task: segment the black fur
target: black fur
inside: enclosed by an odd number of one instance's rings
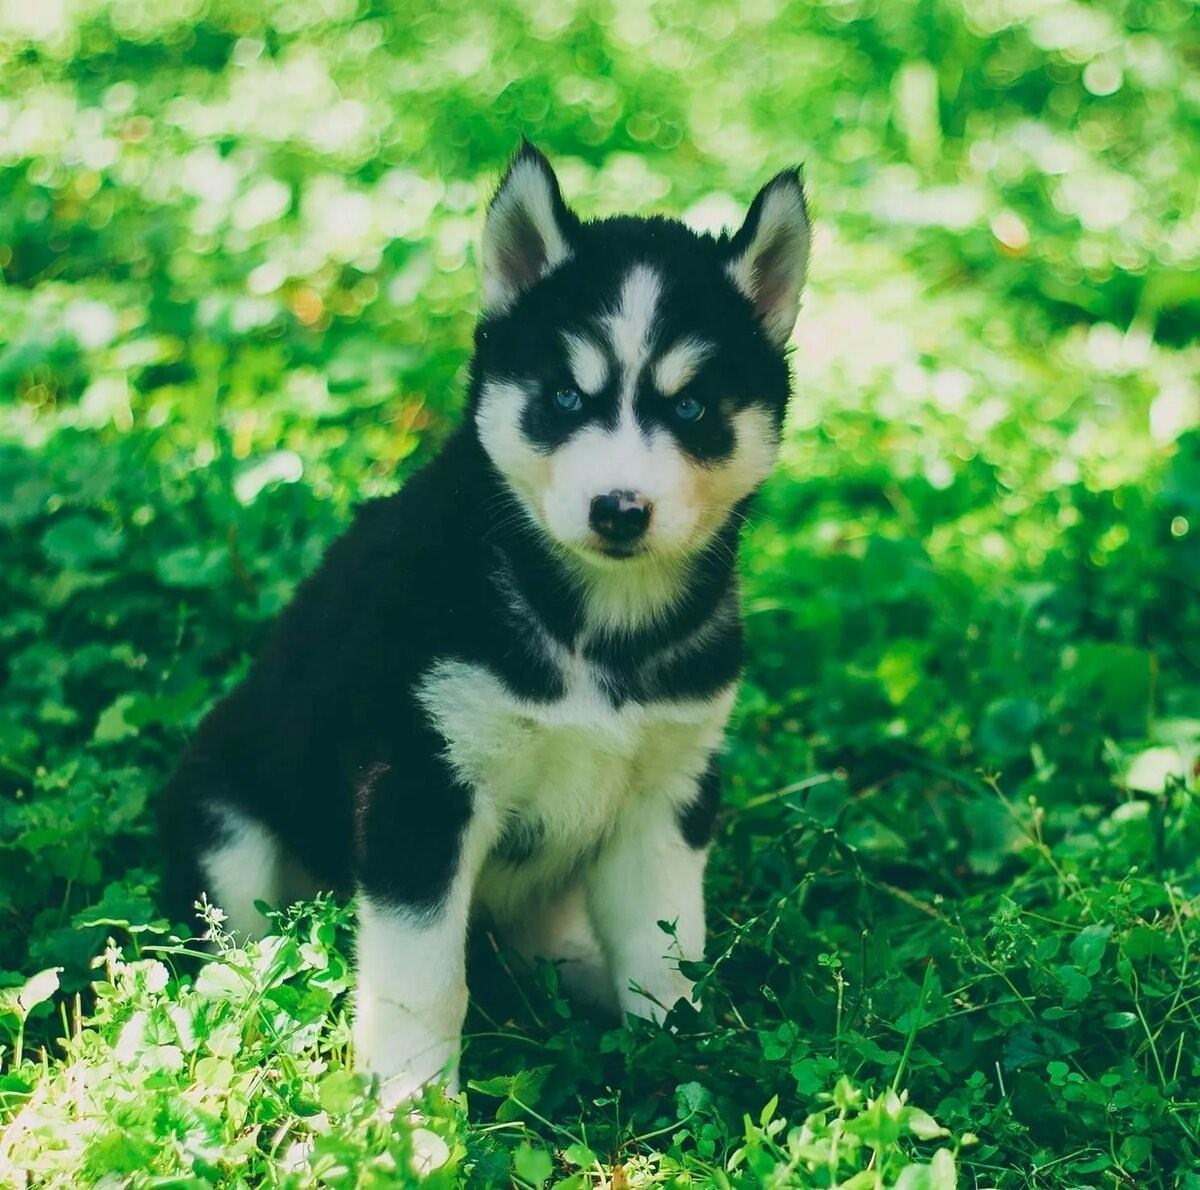
[[[711,840],[720,803],[720,766],[718,757],[714,755],[710,759],[709,764],[699,783],[696,800],[680,816],[680,825],[685,841],[693,848],[705,847]]]

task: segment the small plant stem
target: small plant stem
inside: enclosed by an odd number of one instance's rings
[[[898,1088],[914,1044],[930,989],[934,968],[932,960],[926,963],[924,976],[918,1002],[901,1057],[891,1085],[891,1091],[896,1092]]]
[[[540,1028],[545,1028],[544,1023],[526,994],[521,981],[516,978],[501,948],[491,933],[488,933],[488,940],[499,963],[513,985],[526,1009],[535,1023]]]
[[[549,1120],[514,1096],[510,1095],[511,1101],[530,1116],[554,1133],[567,1138],[574,1143],[584,1145],[583,1141],[573,1133]]]
[[[681,1119],[659,1129],[632,1137],[623,1143],[623,1147],[627,1145],[639,1144],[665,1134],[673,1132],[692,1119],[696,1113],[694,1109]]]
[[[1165,1093],[1169,1081],[1165,1074],[1154,1038],[1141,1008],[1140,999],[1135,996],[1134,1003],[1135,1011],[1145,1033],[1150,1050],[1160,1081],[1160,1085]]]
[[[842,1022],[845,982],[839,969],[835,973],[835,979],[837,990],[837,996],[834,1044],[835,1048],[835,1059],[840,1066],[841,1061],[840,1050],[842,1027]]]

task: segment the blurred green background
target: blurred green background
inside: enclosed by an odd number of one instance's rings
[[[958,1157],[979,1184],[1012,1184],[1051,1161],[1038,1184],[1147,1184],[1199,1159],[1197,767],[1200,739],[1200,38],[1194,5],[1180,0],[830,0],[826,3],[623,0],[386,5],[364,0],[0,0],[0,985],[58,965],[67,992],[86,987],[112,921],[154,922],[157,867],[149,804],[189,729],[245,666],[264,628],[360,499],[390,489],[430,454],[459,416],[477,295],[476,246],[484,203],[521,134],[547,151],[581,214],[667,210],[709,229],[736,222],[758,186],[784,164],[804,162],[816,228],[810,289],[794,340],[795,395],[784,458],[743,553],[752,658],[728,765],[730,806],[711,879],[714,933],[706,1110],[731,1137],[771,1092],[799,1119],[842,1072],[870,1092],[901,1076],[953,1131],[982,1137]],[[541,1112],[604,1131],[601,1089],[626,1084],[630,1119],[656,1122],[655,1078],[702,1061],[684,1037],[674,1052],[609,1049],[597,1070],[557,1068]],[[529,1056],[494,1039],[475,1046],[480,1077]],[[905,1064],[898,1055],[914,1014],[937,1006]],[[938,971],[927,1007],[919,964],[932,955]]]

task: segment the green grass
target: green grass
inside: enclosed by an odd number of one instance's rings
[[[1200,1186],[1200,522],[1200,105],[1194,8],[1181,0],[1086,5],[1063,0],[838,0],[732,8],[715,0],[372,5],[371,0],[74,0],[0,8],[0,1185],[388,1185],[408,1179],[414,1124],[382,1121],[350,1069],[351,916],[333,901],[298,908],[270,943],[192,967],[159,912],[152,802],[182,743],[212,700],[237,680],[269,622],[362,497],[391,488],[433,451],[459,413],[476,296],[474,249],[483,201],[521,132],[542,144],[584,213],[664,209],[722,221],[782,164],[805,160],[817,227],[811,291],[795,338],[796,395],[784,457],[743,550],[751,661],[729,746],[726,805],[709,879],[711,931],[700,1012],[677,1008],[669,1031],[611,1028],[572,1011],[549,968],[522,973],[482,934],[475,942],[463,1103],[429,1093],[418,1145],[445,1145],[430,1185]]]

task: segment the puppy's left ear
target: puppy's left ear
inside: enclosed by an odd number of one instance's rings
[[[571,255],[569,240],[579,221],[564,203],[556,176],[545,156],[529,142],[524,140],[510,163],[487,211],[482,240],[482,274],[483,306],[486,313],[502,313],[527,289],[558,266]]]
[[[807,272],[810,242],[810,226],[800,169],[794,168],[780,173],[764,186],[752,203],[745,221],[728,246],[729,258],[725,269],[736,286],[750,300],[767,336],[778,346],[786,344],[796,320]]]

